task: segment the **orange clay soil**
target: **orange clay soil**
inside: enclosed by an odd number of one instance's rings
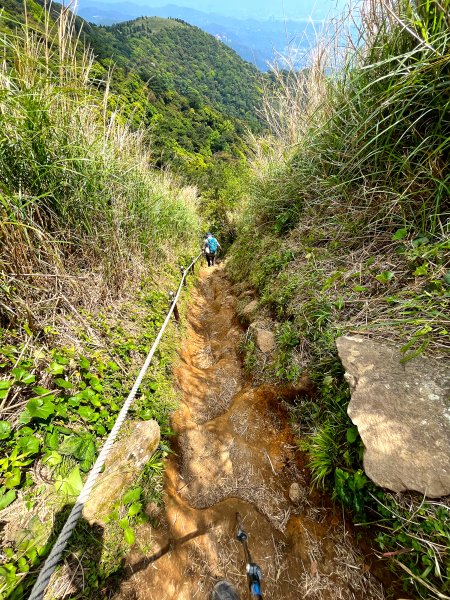
[[[316,493],[310,494],[307,471],[295,446],[282,400],[300,396],[309,390],[306,380],[293,387],[252,386],[243,375],[238,348],[243,331],[236,318],[236,300],[222,267],[201,269],[188,314],[188,329],[175,372],[181,395],[181,406],[173,416],[173,427],[176,433],[175,454],[168,461],[165,477],[165,505],[158,529],[144,526],[138,531],[137,542],[126,562],[126,574],[114,598],[126,600],[179,600],[208,599],[216,581],[225,578],[234,584],[243,600],[248,598],[243,550],[235,538],[237,511],[242,516],[253,558],[263,571],[263,592],[265,600],[332,599],[381,599],[385,597],[380,583],[372,576],[340,514]],[[293,502],[288,494],[293,482],[300,484]],[[141,550],[146,543],[151,550]]]

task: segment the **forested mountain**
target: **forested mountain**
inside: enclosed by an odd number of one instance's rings
[[[134,69],[144,81],[148,81],[151,88],[156,94],[174,90],[188,98],[194,108],[203,103],[208,102],[219,109],[225,114],[256,124],[254,109],[259,100],[256,85],[257,71],[252,65],[241,60],[235,52],[222,43],[200,29],[179,20],[154,17],[143,17],[135,20],[117,24],[110,27],[97,27],[84,23],[84,33],[100,59],[112,58],[118,66]]]
[[[304,18],[294,19],[280,19],[236,18],[217,13],[207,13],[191,8],[170,4],[163,6],[143,6],[128,2],[105,3],[100,0],[80,0],[77,7],[77,14],[90,22],[100,25],[110,25],[139,17],[143,15],[178,18],[198,27],[214,36],[232,48],[244,59],[256,65],[260,69],[266,72],[275,61],[280,62],[281,57],[294,55],[299,57],[302,65],[306,62],[308,52],[314,44],[324,27],[324,23],[308,20],[309,11],[303,13]]]

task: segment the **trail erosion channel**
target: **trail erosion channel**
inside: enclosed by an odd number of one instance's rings
[[[216,581],[225,577],[235,586],[244,600],[248,595],[242,546],[235,539],[235,512],[241,513],[254,560],[263,570],[263,597],[268,600],[311,598],[317,599],[384,598],[381,586],[370,573],[341,516],[322,501],[320,495],[310,493],[306,471],[297,452],[283,401],[292,401],[307,391],[302,383],[295,387],[252,386],[244,375],[238,350],[243,331],[236,317],[236,300],[222,267],[201,270],[190,308],[187,334],[176,370],[176,377],[182,396],[181,408],[173,415],[173,427],[176,433],[175,453],[168,462],[165,478],[165,507],[160,527],[151,531],[152,543],[149,553],[132,552],[127,561],[127,576],[115,597],[126,600],[176,600],[208,599]],[[297,484],[295,498],[290,489],[293,483]]]

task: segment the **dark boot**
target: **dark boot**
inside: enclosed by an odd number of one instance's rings
[[[219,581],[215,586],[212,593],[211,600],[240,600],[240,599],[235,589],[229,582],[225,581]]]

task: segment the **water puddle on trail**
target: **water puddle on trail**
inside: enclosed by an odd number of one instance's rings
[[[173,415],[173,427],[176,433],[175,454],[168,461],[165,478],[165,514],[160,527],[152,532],[152,545],[148,554],[133,551],[127,562],[128,577],[122,582],[116,600],[175,600],[209,599],[214,583],[225,577],[236,587],[242,600],[248,598],[243,550],[236,538],[236,511],[241,514],[254,560],[262,569],[264,599],[271,600],[310,598],[315,600],[354,599],[368,600],[384,598],[381,586],[370,573],[340,513],[316,493],[311,495],[304,466],[295,447],[287,416],[279,399],[299,395],[306,390],[301,383],[295,388],[252,387],[244,377],[238,351],[242,330],[237,320],[231,286],[220,266],[202,270],[190,306],[188,330],[176,370],[176,379],[182,395],[181,408]],[[290,486],[297,483],[294,495]]]

